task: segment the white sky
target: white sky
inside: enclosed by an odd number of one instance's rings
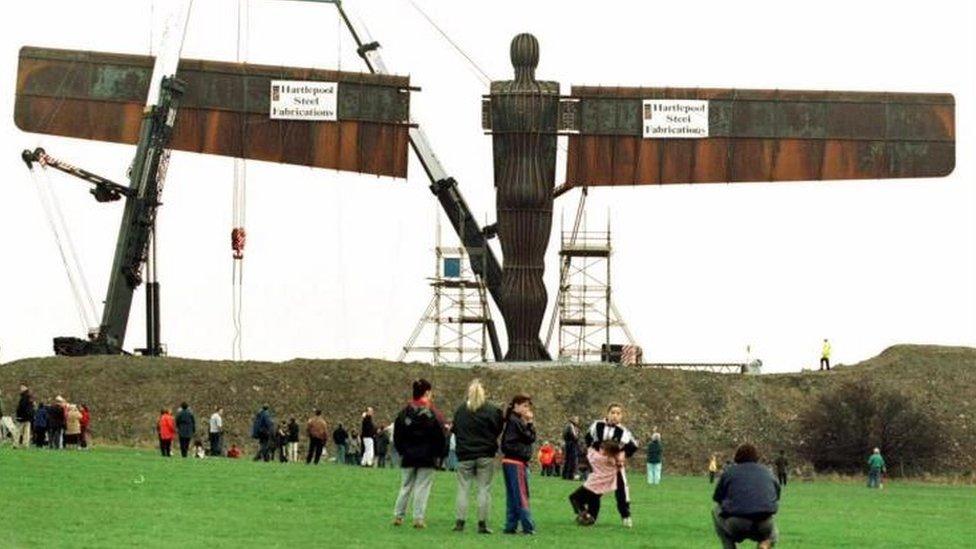
[[[972,150],[976,76],[976,8],[965,2],[693,2],[455,2],[417,1],[495,80],[512,78],[507,45],[517,32],[532,31],[542,43],[538,78],[560,81],[566,94],[571,84],[857,90],[954,93],[957,104],[957,168],[943,179],[648,187],[596,189],[589,194],[589,227],[603,227],[609,210],[614,230],[614,296],[650,361],[741,361],[747,343],[772,372],[816,367],[821,338],[831,338],[835,362],[856,362],[897,343],[976,345],[976,193]],[[284,360],[296,357],[396,357],[429,299],[436,204],[420,165],[411,157],[408,181],[249,161],[244,350],[247,359]],[[27,45],[147,54],[152,21],[157,38],[168,2],[160,0],[41,1],[5,3],[0,28],[0,136],[0,152],[0,361],[50,354],[53,335],[83,335],[57,250],[19,151],[41,145],[54,155],[121,182],[135,147],[22,133],[12,122],[18,48]],[[173,355],[220,360],[231,356],[231,159],[174,152],[159,219],[164,341]],[[464,61],[405,0],[346,1],[347,9],[365,22],[390,68],[424,89],[413,96],[412,110],[479,219],[494,219],[490,140],[480,129],[480,96],[487,90]],[[331,6],[274,0],[250,0],[249,62],[364,70],[345,31],[337,42],[337,14]],[[122,205],[94,203],[82,182],[51,175],[97,301],[103,299]],[[237,0],[196,0],[184,49],[184,57],[234,60]],[[579,192],[575,191],[559,199],[547,259],[550,301],[555,297],[560,210],[571,217]],[[144,344],[142,290],[135,296],[126,348]]]

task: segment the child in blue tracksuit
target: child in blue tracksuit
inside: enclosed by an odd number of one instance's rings
[[[528,464],[532,455],[532,446],[536,438],[533,422],[532,404],[529,396],[521,394],[514,396],[505,413],[505,425],[502,437],[501,449],[503,456],[503,473],[506,490],[506,521],[504,533],[515,534],[520,523],[524,534],[535,534],[535,525],[532,519],[529,503],[528,472]]]

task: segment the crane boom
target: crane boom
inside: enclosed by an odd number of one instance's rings
[[[409,134],[410,144],[430,181],[430,190],[436,197],[469,255],[472,269],[485,283],[497,306],[502,302],[502,266],[487,242],[495,233],[493,225],[482,229],[461,193],[456,180],[449,176],[434,152],[427,137],[422,128],[411,115]],[[357,46],[357,52],[364,61],[371,73],[380,74],[389,74],[379,51],[379,42],[364,43],[359,32],[344,10],[341,0],[296,0],[334,4]],[[494,324],[490,323],[489,334],[495,359],[502,359],[502,354]],[[548,353],[540,339],[538,345],[548,359]]]

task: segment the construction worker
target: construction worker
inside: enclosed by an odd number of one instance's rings
[[[820,363],[820,369],[822,372],[826,366],[826,371],[830,371],[830,362],[831,346],[828,339],[824,338],[823,343],[821,356]]]

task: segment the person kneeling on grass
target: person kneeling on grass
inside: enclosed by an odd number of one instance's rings
[[[778,537],[774,516],[777,512],[780,495],[780,485],[768,468],[758,463],[758,452],[752,444],[744,443],[736,450],[734,458],[735,463],[724,470],[713,495],[713,499],[717,504],[713,511],[713,518],[715,530],[724,548],[735,548],[736,544],[748,539],[758,542],[758,547],[764,549],[774,546]]]
[[[578,525],[589,526],[595,523],[599,515],[601,496],[606,493],[614,492],[617,487],[617,477],[618,469],[623,465],[625,460],[624,455],[618,442],[613,440],[603,442],[599,451],[591,447],[587,453],[588,460],[592,468],[592,472],[581,487],[572,493],[569,497]]]

